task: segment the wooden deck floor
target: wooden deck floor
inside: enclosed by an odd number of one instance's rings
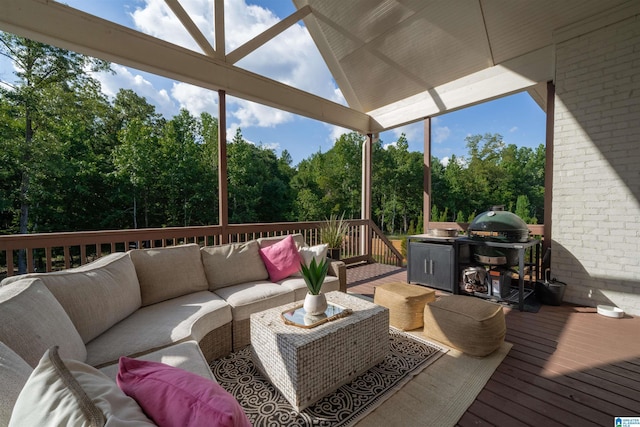
[[[640,417],[640,317],[626,317],[622,319],[612,319],[598,315],[593,308],[564,304],[558,307],[543,305],[537,313],[521,312],[516,309],[505,309],[507,328],[506,340],[513,344],[513,348],[473,403],[458,422],[460,426],[614,426],[614,416]],[[348,291],[373,296],[374,286],[395,281],[406,281],[406,269],[378,264],[370,264],[347,269]]]

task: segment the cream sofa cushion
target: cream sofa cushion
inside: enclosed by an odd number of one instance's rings
[[[199,342],[207,333],[231,322],[232,318],[230,307],[223,299],[209,291],[199,291],[141,308],[127,318],[118,323],[101,335],[87,344],[87,354],[86,363],[99,368],[116,362],[120,356],[136,357],[182,341],[194,340]]]
[[[81,337],[64,309],[39,278],[27,278],[3,285],[0,289],[0,340],[14,351],[31,366],[35,367],[46,350],[55,345],[60,346],[60,353],[63,357],[82,361],[86,360],[86,349]]]
[[[141,306],[140,288],[134,266],[128,253],[117,252],[110,254],[83,266],[62,271],[46,273],[33,273],[23,276],[14,276],[7,279],[8,282],[21,277],[36,277],[41,279],[65,310],[85,343],[99,335],[116,323],[131,314]]]
[[[265,237],[256,239],[260,248],[264,248],[272,245],[279,242],[289,235],[281,235],[283,236]],[[291,235],[298,249],[307,246],[303,235],[299,233],[296,233]]]
[[[0,341],[0,426],[4,426],[8,425],[15,402],[33,370],[21,357]]]
[[[140,286],[142,306],[146,306],[180,296],[209,289],[201,259],[198,244],[188,244],[173,247],[146,249],[137,249],[129,252],[134,265]]]
[[[286,287],[266,281],[254,281],[225,287],[220,289],[216,290],[216,294],[220,295],[231,307],[234,322],[249,319],[250,315],[253,313],[289,303],[294,302],[294,292],[290,289]]]
[[[209,285],[209,290],[214,291],[223,287],[229,286],[252,281],[267,280],[269,276],[266,268],[259,253],[259,244],[255,241],[251,241],[244,243],[236,243],[217,246],[208,246],[201,249],[202,261]]]
[[[209,366],[196,341],[192,340],[172,345],[138,357],[138,359],[163,363],[194,373],[212,381],[217,382]],[[118,362],[104,367],[98,369],[104,374],[115,382],[119,368]]]

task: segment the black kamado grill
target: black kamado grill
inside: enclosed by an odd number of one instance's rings
[[[518,216],[508,211],[504,211],[502,206],[493,206],[489,211],[482,213],[475,217],[469,226],[467,232],[469,238],[473,240],[506,243],[528,242],[529,238],[529,230],[526,223]],[[499,264],[517,265],[518,255],[516,249],[505,249],[490,247],[477,247],[475,253],[477,261]]]

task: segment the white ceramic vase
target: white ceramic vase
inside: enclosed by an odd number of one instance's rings
[[[316,316],[324,313],[328,307],[325,295],[322,293],[315,295],[307,293],[303,305],[303,307],[306,313],[313,316]]]

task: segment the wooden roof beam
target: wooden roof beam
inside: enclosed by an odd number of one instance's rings
[[[43,0],[0,0],[0,5],[3,11],[0,15],[0,29],[38,41],[180,81],[213,90],[225,90],[227,94],[363,133],[375,133],[382,130],[378,124],[372,121],[369,115],[226,63],[222,61],[139,32],[53,1]]]
[[[289,16],[271,27],[262,33],[250,40],[227,55],[226,59],[229,64],[234,64],[246,56],[277,36],[284,31],[311,13],[311,7],[306,5]]]

